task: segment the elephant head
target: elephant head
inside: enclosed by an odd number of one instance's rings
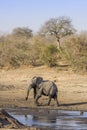
[[[38,85],[43,81],[43,78],[41,77],[36,77],[36,76],[32,78],[31,82],[32,88],[34,88]]]
[[[36,76],[32,78],[29,84],[27,92],[26,101],[28,98],[29,93],[32,88],[34,89],[34,99],[36,96],[36,89],[39,84],[43,81],[43,78],[41,77],[36,77]]]

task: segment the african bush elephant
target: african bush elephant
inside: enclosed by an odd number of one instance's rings
[[[38,99],[43,95],[48,96],[49,97],[49,101],[48,101],[47,105],[51,105],[50,104],[52,98],[56,100],[56,104],[59,105],[57,98],[58,90],[56,84],[54,82],[47,80],[43,80],[43,78],[41,77],[35,77],[37,76],[33,77],[29,84],[27,92],[26,99],[27,101],[29,93],[32,88],[34,89],[34,94],[35,104],[38,105]]]

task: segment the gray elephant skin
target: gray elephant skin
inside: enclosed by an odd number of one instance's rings
[[[38,100],[42,95],[47,96],[49,97],[49,101],[48,101],[47,105],[51,105],[50,104],[52,98],[56,101],[57,107],[59,104],[57,98],[58,93],[58,89],[55,83],[51,81],[47,80],[43,80],[43,78],[41,77],[36,77],[36,76],[32,78],[30,82],[27,90],[26,99],[27,101],[29,94],[30,90],[33,89],[34,91],[34,100],[36,105],[39,105]]]

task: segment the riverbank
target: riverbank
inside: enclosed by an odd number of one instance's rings
[[[23,68],[11,70],[0,70],[0,108],[15,108],[17,107],[22,108],[20,107],[39,108],[55,109],[70,110],[74,110],[87,111],[87,75],[85,74],[77,74],[72,72],[71,70],[67,71],[58,71],[57,69],[49,68],[48,68],[44,66],[40,67],[35,67]],[[25,100],[26,92],[27,87],[30,80],[33,76],[42,76],[45,80],[49,80],[53,81],[57,84],[59,92],[58,93],[58,98],[60,105],[59,107],[55,106],[55,103],[53,99],[50,106],[45,106],[44,104],[47,102],[48,98],[43,96],[39,101],[41,105],[42,106],[38,106],[38,107],[34,105],[33,92],[31,90],[28,101]]]

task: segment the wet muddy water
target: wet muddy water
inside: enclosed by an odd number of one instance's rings
[[[61,130],[59,129],[66,130],[86,130],[87,128],[87,112],[77,111],[71,111],[57,110],[41,109],[32,109],[32,108],[27,109],[23,109],[19,108],[21,109],[8,109],[8,112],[14,117],[22,123],[27,126],[32,126],[38,128],[43,128],[47,130],[47,129],[54,130]]]

